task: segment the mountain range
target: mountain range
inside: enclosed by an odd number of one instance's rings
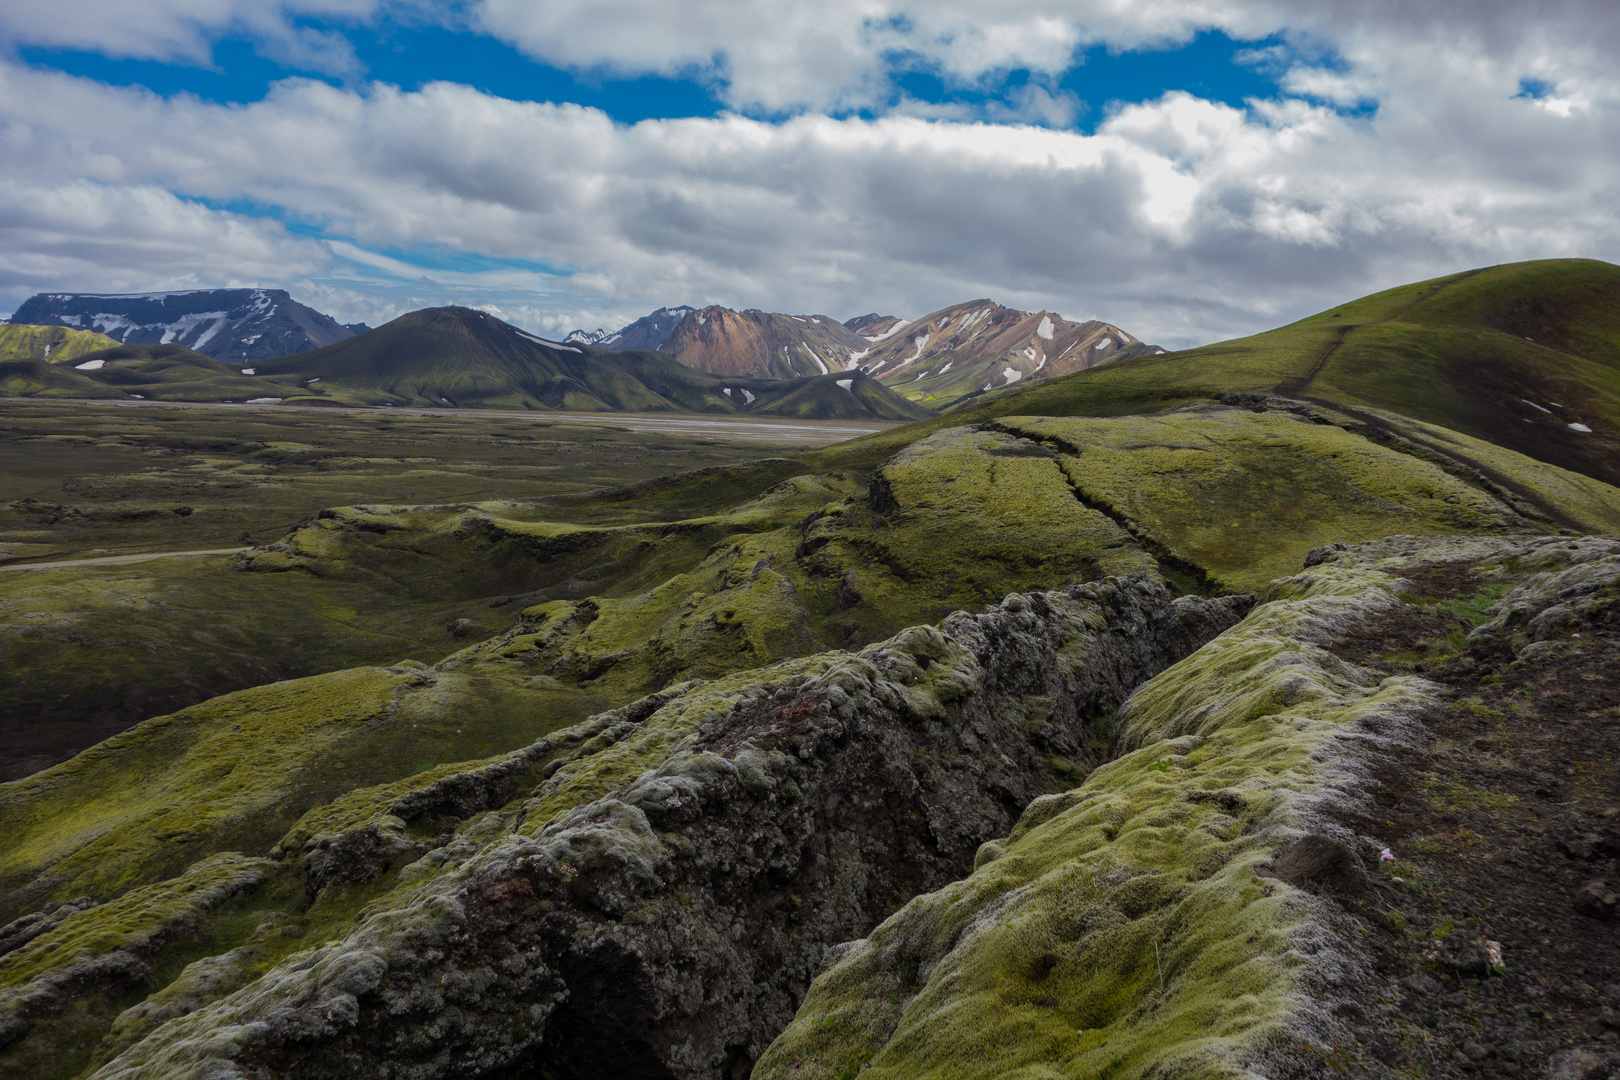
[[[371,332],[316,350],[257,364],[256,377],[298,387],[287,403],[600,411],[738,413],[824,418],[917,419],[928,413],[869,379],[847,375],[821,380],[777,380],[713,375],[688,368],[657,352],[608,350],[542,339],[486,313],[458,306],[410,312]]]
[[[1150,349],[1110,323],[1072,323],[1050,312],[1023,312],[980,300],[945,308],[913,323],[893,315],[867,314],[842,323],[826,315],[794,315],[751,309],[663,307],[613,332],[575,330],[550,349],[591,349],[601,353],[658,351],[692,370],[726,377],[770,380],[815,377],[858,368],[925,408],[938,410],[1019,383],[1068,373]],[[12,361],[60,361],[114,346],[182,346],[198,356],[254,367],[336,345],[373,331],[363,323],[345,324],[291,299],[284,290],[219,289],[125,295],[42,293],[29,298],[13,316],[0,355]],[[11,368],[4,379],[15,392],[68,392],[74,379],[30,368]],[[503,397],[503,377],[466,387],[454,370],[442,374],[471,401]],[[197,380],[164,381],[146,387],[163,395],[181,386],[222,388],[217,372],[203,368]],[[101,358],[118,362],[120,375],[135,378],[137,364],[154,359],[151,353],[122,353]],[[375,364],[366,366],[379,380],[372,389],[414,378],[434,379],[418,370],[384,378]],[[183,354],[164,353],[164,372],[172,370]],[[279,372],[302,371],[297,365],[276,367]]]
[[[345,326],[331,317],[292,299],[284,289],[216,289],[158,293],[115,295],[72,293],[39,293],[26,301],[12,314],[11,323],[92,330],[122,344],[178,344],[223,361],[257,361],[322,347],[352,337],[364,324]]]
[[[719,306],[662,308],[618,331],[573,331],[567,341],[613,349],[654,348],[695,369],[716,374],[793,378],[858,368],[918,403],[937,409],[1017,383],[1072,373],[1121,356],[1164,351],[1141,343],[1115,325],[1096,321],[1075,324],[1049,311],[1023,312],[982,299],[943,308],[914,323],[896,316],[871,313],[841,323],[824,315],[790,315],[751,309],[739,312]]]

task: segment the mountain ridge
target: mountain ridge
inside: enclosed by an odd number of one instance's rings
[[[688,314],[670,333],[658,349],[687,366],[710,374],[767,378],[796,378],[847,370],[851,359],[866,342],[832,318],[820,315],[797,316],[754,309],[736,311],[716,305]]]
[[[857,359],[862,369],[911,399],[938,409],[978,394],[1008,387],[1026,379],[1050,378],[1097,366],[1133,349],[1152,350],[1113,324],[1094,320],[1075,324],[1050,311],[1025,312],[980,299],[952,305],[907,324],[889,323]]]

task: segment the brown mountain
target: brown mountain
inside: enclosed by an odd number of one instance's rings
[[[1082,371],[1119,356],[1155,351],[1114,325],[1098,321],[1073,323],[1049,311],[1025,312],[980,299],[937,311],[868,346],[870,352],[858,359],[859,368],[911,399],[938,409],[963,398],[1033,379],[1040,379]]]
[[[739,312],[713,305],[685,316],[666,338],[659,349],[689,367],[712,374],[764,378],[789,378],[815,376],[848,369],[852,359],[870,348],[870,343],[832,318],[821,315],[795,316],[752,309]]]

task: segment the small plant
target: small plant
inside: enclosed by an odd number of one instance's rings
[[[1146,766],[1146,771],[1163,772],[1167,772],[1170,770],[1172,763],[1170,758],[1162,758]]]

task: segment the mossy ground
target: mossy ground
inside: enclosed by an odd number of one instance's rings
[[[362,502],[405,508],[421,504],[508,507],[514,498],[551,520],[652,521],[703,514],[752,496],[797,471],[785,467],[777,446],[635,432],[610,426],[513,417],[473,417],[109,407],[8,401],[0,411],[0,563],[228,547],[270,541],[328,507]],[[498,633],[523,606],[537,602],[531,558],[450,576],[429,556],[383,573],[261,575],[236,573],[224,558],[158,560],[131,566],[0,573],[0,691],[7,699],[0,779],[24,775],[142,720],[242,687],[358,665],[439,658],[465,641]],[[604,557],[587,590],[627,571],[621,561]],[[707,470],[686,482],[668,480],[670,472]],[[607,493],[600,502],[577,497],[593,489]]]
[[[1128,1077],[1174,1075],[1234,1076],[1323,1067],[1304,1046],[1312,990],[1362,977],[1346,943],[1327,932],[1316,899],[1259,875],[1278,849],[1311,823],[1311,800],[1355,771],[1354,762],[1329,752],[1340,733],[1372,728],[1388,734],[1427,701],[1422,685],[1400,678],[1379,682],[1292,636],[1295,627],[1330,615],[1337,604],[1393,605],[1394,577],[1349,571],[1317,575],[1146,685],[1126,707],[1117,737],[1121,754],[1072,792],[1035,800],[1007,841],[987,846],[972,877],[915,900],[848,951],[817,980],[794,1022],[757,1065],[755,1077]]]

